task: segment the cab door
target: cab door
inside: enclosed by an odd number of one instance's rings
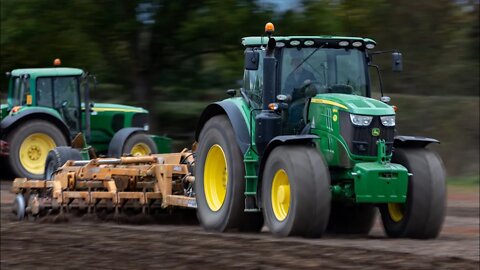
[[[79,88],[79,80],[78,76],[63,76],[61,77],[39,77],[36,81],[36,96],[37,106],[53,108],[59,112],[69,129],[71,134],[75,134],[81,131],[80,97]]]

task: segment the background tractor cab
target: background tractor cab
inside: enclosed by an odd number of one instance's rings
[[[91,103],[89,97],[90,86],[92,82],[96,85],[95,77],[77,68],[56,67],[48,68],[15,69],[7,74],[10,78],[9,83],[7,104],[2,104],[1,139],[7,142],[9,151],[7,161],[15,176],[36,179],[44,178],[45,162],[49,151],[60,146],[71,146],[82,149],[83,158],[93,157],[97,155],[119,156],[123,154],[144,155],[151,153],[166,152],[170,150],[170,142],[168,138],[145,134],[148,130],[148,111],[142,108],[115,104]],[[59,65],[61,60],[55,59],[54,64]]]
[[[395,108],[388,104],[389,98],[383,96],[380,100],[372,99],[369,66],[380,69],[371,63],[375,42],[369,38],[330,36],[285,36],[273,37],[274,25],[268,22],[265,29],[266,36],[244,37],[241,42],[245,47],[244,84],[238,97],[233,89],[226,92],[233,97],[209,105],[201,115],[196,134],[198,144],[195,179],[199,221],[206,229],[221,231],[232,229],[259,231],[264,221],[272,233],[279,236],[298,235],[308,237],[320,237],[326,229],[339,233],[368,234],[375,220],[376,206],[380,209],[385,230],[390,237],[435,238],[440,231],[445,211],[445,174],[442,162],[436,154],[425,147],[430,143],[439,143],[434,139],[410,136],[395,136]],[[393,69],[398,71],[402,68],[401,53],[393,52]],[[383,90],[380,76],[381,94]]]

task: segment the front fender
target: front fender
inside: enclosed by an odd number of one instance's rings
[[[432,143],[437,143],[437,144],[441,143],[437,140],[432,138],[423,137],[419,136],[395,136],[394,139],[394,145],[393,143],[394,148],[399,147],[423,148]]]
[[[133,134],[139,132],[145,132],[144,128],[139,128],[131,127],[129,128],[123,128],[116,132],[110,142],[108,149],[108,157],[117,157],[117,158],[121,157],[124,144],[128,137],[129,137]]]
[[[264,154],[261,158],[259,166],[258,174],[257,191],[257,205],[261,205],[261,186],[263,174],[262,173],[269,155],[273,150],[275,148],[282,145],[311,145],[313,148],[314,146],[313,140],[319,138],[318,136],[309,134],[304,135],[289,135],[277,136],[272,139],[268,144],[265,150]]]

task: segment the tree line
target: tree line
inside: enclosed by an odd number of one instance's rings
[[[53,58],[61,58],[65,66],[80,67],[96,74],[100,83],[116,85],[115,91],[122,92],[128,100],[135,100],[135,104],[152,108],[157,99],[182,100],[209,100],[223,95],[223,89],[238,87],[236,83],[242,76],[243,49],[240,43],[241,36],[262,35],[264,23],[271,20],[276,26],[276,35],[340,35],[370,37],[377,41],[377,50],[396,49],[402,52],[404,57],[404,71],[401,75],[391,74],[388,57],[379,57],[374,60],[382,65],[385,87],[388,92],[428,95],[465,95],[478,96],[479,74],[479,2],[474,0],[437,0],[415,1],[387,0],[302,0],[294,9],[279,12],[273,5],[253,0],[174,0],[138,0],[132,1],[98,0],[30,0],[26,1],[2,0],[0,4],[0,72],[5,72],[14,68],[51,66]],[[4,96],[6,86],[6,79],[2,77],[0,90]]]

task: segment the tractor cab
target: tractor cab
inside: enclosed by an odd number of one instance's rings
[[[59,114],[66,124],[71,134],[76,134],[81,131],[81,101],[80,88],[82,84],[82,78],[83,70],[74,68],[37,68],[33,69],[16,69],[11,72],[8,100],[8,111],[12,110],[15,112],[20,110],[24,107],[41,107],[55,110]]]
[[[288,109],[283,111],[283,129],[285,134],[299,134],[306,124],[307,105],[311,98],[319,94],[333,93],[371,97],[368,69],[368,48],[374,48],[375,43],[372,39],[328,36],[296,36],[280,37],[276,36],[275,41],[274,57],[276,61],[275,69],[275,96],[281,98],[284,103],[288,104]],[[255,107],[259,108],[262,102],[263,80],[263,62],[265,55],[268,38],[260,37],[245,37],[242,42],[246,47],[245,54],[244,84],[243,89],[246,96]]]

